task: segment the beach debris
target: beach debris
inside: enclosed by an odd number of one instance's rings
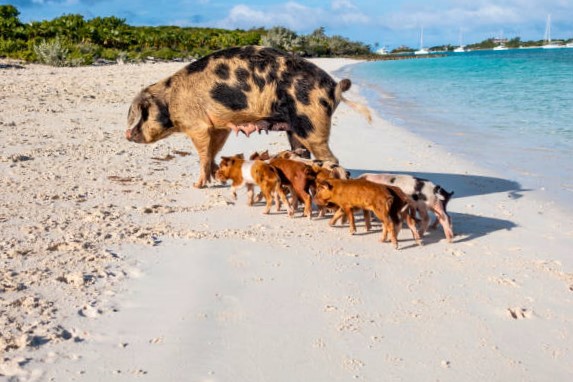
[[[151,239],[154,247],[155,246],[156,246],[162,243],[162,240],[157,236],[153,234],[152,236],[151,234]]]

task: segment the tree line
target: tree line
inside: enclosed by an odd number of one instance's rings
[[[235,46],[254,45],[264,45],[274,47],[308,57],[333,56],[361,56],[371,54],[370,47],[360,42],[353,42],[341,36],[326,36],[324,27],[319,28],[308,35],[300,35],[286,28],[276,27],[268,29],[254,28],[250,30],[167,26],[129,26],[125,19],[114,17],[97,17],[87,20],[80,14],[68,14],[49,20],[22,23],[19,18],[20,11],[12,5],[0,5],[0,56],[23,60],[29,62],[41,62],[53,65],[66,66],[89,65],[97,61],[141,61],[149,57],[166,60],[198,58],[217,50]]]

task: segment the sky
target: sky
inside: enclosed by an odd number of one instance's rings
[[[49,20],[65,14],[80,14],[87,18],[113,16],[125,19],[128,24],[136,26],[143,25],[153,26],[164,25],[211,27],[230,29],[270,28],[274,26],[286,27],[300,34],[308,34],[320,27],[324,27],[328,36],[338,35],[368,44],[373,48],[385,46],[391,49],[404,45],[415,48],[419,47],[422,28],[424,46],[428,47],[446,44],[458,45],[476,43],[492,37],[519,38],[523,40],[542,40],[545,32],[547,16],[551,14],[551,35],[552,39],[573,38],[573,0],[292,0],[164,0],[146,1],[124,0],[22,0],[0,1],[0,4],[11,4],[18,8],[21,22]]]

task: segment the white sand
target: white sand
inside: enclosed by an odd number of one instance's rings
[[[1,169],[0,240],[0,376],[16,381],[258,381],[435,380],[458,381],[511,380],[528,381],[569,380],[573,374],[573,219],[536,193],[520,190],[519,184],[444,152],[441,148],[375,117],[372,126],[343,103],[335,113],[330,145],[342,164],[355,175],[363,171],[395,171],[419,174],[456,193],[448,206],[457,236],[450,245],[440,229],[424,236],[424,247],[416,247],[407,229],[400,232],[400,251],[379,242],[379,228],[368,234],[359,220],[358,234],[350,237],[347,226],[329,227],[325,219],[287,218],[284,212],[263,216],[261,206],[247,207],[244,193],[232,204],[227,187],[191,188],[198,173],[198,158],[185,136],[171,137],[157,145],[144,146],[127,142],[123,136],[128,105],[139,89],[176,71],[182,64],[147,65],[56,69],[39,66],[0,70],[0,165]],[[283,133],[230,138],[222,154],[268,149],[272,152],[288,148]],[[315,60],[330,72],[353,60]],[[357,88],[352,88],[347,97],[358,101]]]

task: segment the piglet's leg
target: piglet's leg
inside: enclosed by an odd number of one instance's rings
[[[230,191],[231,191],[231,195],[232,199],[236,201],[237,199],[237,188],[233,186],[231,186]]]
[[[272,194],[271,189],[267,187],[265,187],[265,190],[261,189],[262,194],[263,193],[266,203],[265,208],[263,212],[265,214],[269,214],[270,210],[272,206],[273,197]]]
[[[307,193],[302,193],[303,200],[304,204],[304,209],[303,216],[308,216],[311,220],[312,218],[312,204],[310,195]]]
[[[274,192],[273,199],[274,197],[274,202],[276,207],[276,211],[278,212],[281,211],[281,202],[280,197],[278,192]]]
[[[451,220],[449,216],[444,210],[441,202],[437,202],[433,207],[433,211],[436,215],[436,216],[443,228],[446,238],[448,242],[452,242],[454,236],[452,228]]]
[[[344,216],[345,212],[340,208],[338,208],[330,220],[329,223],[330,226],[334,226],[338,220]]]
[[[298,205],[299,201],[294,189],[295,188],[291,185],[288,185],[287,187],[291,196],[291,200],[290,202],[292,206],[295,211],[298,209]]]
[[[286,195],[282,186],[281,186],[279,182],[276,187],[275,194],[277,194],[285,205],[287,206],[287,210],[289,218],[294,216],[294,210],[289,201]],[[278,202],[278,198],[277,201],[277,211],[281,210],[280,209],[280,205]]]
[[[394,223],[388,214],[388,213],[383,210],[375,210],[374,213],[382,223],[383,229],[382,228],[381,242],[385,242],[389,233],[390,239],[395,249],[398,249],[397,235],[397,231],[398,227]]]
[[[254,203],[254,185],[250,184],[247,184],[247,202],[249,206],[252,206]]]
[[[363,212],[365,225],[366,227],[366,231],[370,231],[371,229],[371,215],[369,210],[364,209]]]
[[[349,221],[350,233],[353,234],[356,232],[355,220],[354,215],[352,208],[348,207],[343,209]]]
[[[429,217],[426,205],[419,205],[418,210],[419,215],[421,220],[420,231],[422,235],[426,232],[427,232],[428,227],[430,218]]]
[[[415,214],[415,210],[413,210],[409,207],[403,212],[403,216],[406,222],[406,223],[411,231],[414,239],[418,245],[422,245],[421,239],[420,235],[416,226]]]

